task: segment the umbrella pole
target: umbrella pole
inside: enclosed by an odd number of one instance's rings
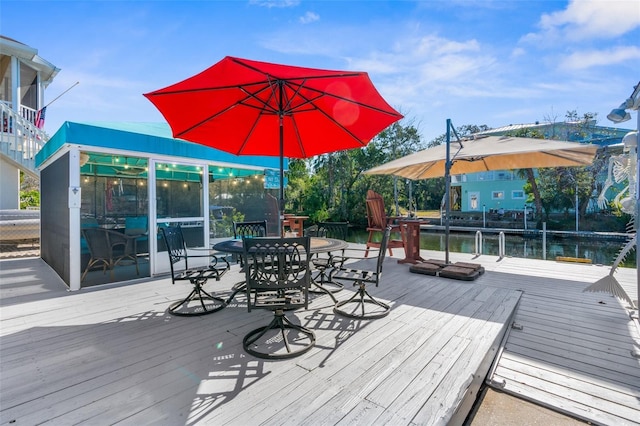
[[[446,141],[446,148],[445,171],[445,245],[445,263],[449,265],[449,244],[450,222],[450,212],[451,208],[450,203],[450,185],[451,181],[450,172],[451,165],[450,156],[450,136],[451,120],[447,118]]]
[[[279,200],[279,210],[278,214],[279,218],[278,229],[278,236],[282,238],[282,226],[284,219],[284,210],[285,206],[284,191],[284,144],[283,121],[283,117],[284,116],[280,115],[279,131],[280,157],[280,177]]]
[[[284,125],[284,110],[283,87],[283,80],[277,80],[278,90],[279,137],[280,159],[280,177],[279,200],[279,205],[278,203],[279,210],[278,214],[279,218],[278,229],[278,237],[283,237],[282,231],[284,219],[285,200],[284,197]]]

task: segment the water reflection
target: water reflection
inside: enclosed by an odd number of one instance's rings
[[[611,241],[599,239],[577,238],[573,237],[555,238],[547,236],[546,247],[546,260],[553,260],[558,256],[582,258],[591,259],[593,263],[611,266],[619,252],[624,245],[626,241]],[[542,244],[542,237],[530,238],[524,238],[518,235],[505,234],[505,256],[539,259],[545,259]],[[450,233],[449,247],[451,252],[476,253],[476,236],[472,233]],[[420,249],[444,251],[446,243],[444,233],[428,232],[421,232]],[[499,252],[498,234],[482,234],[482,254],[498,256]],[[636,267],[636,259],[635,250],[631,250],[621,265],[625,267]],[[351,236],[352,241],[362,243],[366,242],[368,233],[355,231]]]

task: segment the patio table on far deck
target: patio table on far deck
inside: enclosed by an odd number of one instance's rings
[[[310,250],[312,254],[324,253],[346,249],[348,246],[348,242],[341,240],[332,238],[310,237]],[[216,243],[213,247],[213,250],[233,254],[242,254],[244,249],[242,239],[232,239]],[[238,292],[242,291],[246,288],[244,281],[235,285],[233,292],[227,301],[228,304]],[[312,280],[311,283],[329,295],[330,291],[324,288],[319,284]]]

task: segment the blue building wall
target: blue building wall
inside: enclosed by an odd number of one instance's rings
[[[523,189],[526,181],[517,179],[519,180],[504,180],[468,182],[461,185],[461,211],[474,211],[483,212],[483,205],[487,211],[503,209],[506,210],[523,210],[526,200],[526,195]]]

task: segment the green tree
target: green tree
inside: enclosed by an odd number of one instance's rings
[[[305,190],[308,184],[309,173],[307,169],[307,165],[305,161],[300,159],[293,159],[289,161],[289,166],[287,174],[288,183],[286,189],[285,196],[286,202],[285,211],[300,213],[304,213],[306,209],[305,204]]]
[[[20,199],[20,209],[25,209],[29,207],[40,207],[40,199],[39,184],[37,179],[20,171],[20,191],[19,195]]]
[[[597,154],[592,165],[585,167],[579,167],[544,169],[538,169],[538,178],[533,169],[522,169],[517,171],[518,176],[527,180],[524,190],[533,201],[536,207],[537,220],[541,218],[543,208],[545,212],[545,217],[549,219],[550,209],[567,211],[568,208],[577,208],[580,215],[584,215],[588,206],[593,193],[597,190],[597,177],[606,165],[607,157],[606,153],[601,150]],[[565,115],[565,122],[560,126],[555,126],[555,117],[546,117],[547,122],[552,123],[551,128],[547,135],[550,139],[576,141],[592,140],[593,131],[597,122],[597,113],[586,113],[581,116],[575,111],[568,111]],[[528,128],[514,132],[511,136],[539,138],[544,139],[545,135],[538,130]],[[580,206],[575,207],[576,183]],[[541,189],[541,185],[546,186]]]
[[[533,201],[535,206],[535,213],[536,219],[539,219],[542,213],[543,205],[540,193],[536,179],[534,169],[530,168],[525,169],[517,169],[516,174],[522,179],[526,179],[527,182],[523,189],[529,196],[527,201]],[[537,130],[528,128],[526,129],[521,129],[513,133],[513,136],[518,137],[527,137],[531,138],[544,139],[544,135]]]
[[[20,209],[25,209],[29,207],[40,207],[40,194],[39,190],[32,190],[34,189],[26,191],[22,190],[20,192]]]
[[[312,173],[305,194],[310,217],[316,220],[347,220],[353,223],[363,224],[366,217],[364,195],[369,188],[382,194],[388,206],[393,205],[393,177],[364,175],[363,171],[416,151],[422,148],[418,131],[411,123],[400,122],[393,124],[378,135],[366,147],[321,155],[310,160]]]
[[[463,125],[455,129],[457,134],[461,138],[469,137],[474,134],[486,131],[490,129],[487,125],[476,125],[466,124],[468,125]],[[429,142],[426,146],[429,148],[443,144],[446,142],[446,133],[443,133]],[[452,132],[450,136],[452,141],[456,139]]]

